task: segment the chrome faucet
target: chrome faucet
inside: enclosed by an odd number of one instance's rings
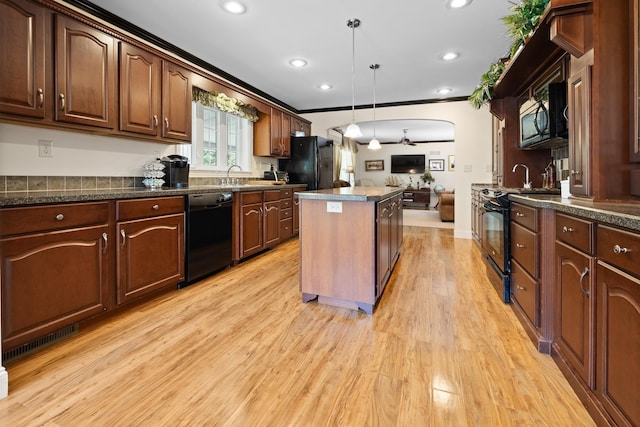
[[[231,184],[231,180],[229,176],[230,174],[231,169],[235,167],[242,171],[242,169],[240,165],[235,164],[233,165],[232,165],[228,168],[226,176],[226,182],[227,184]]]
[[[523,187],[525,189],[531,189],[531,183],[529,180],[529,168],[524,164],[515,164],[512,170],[515,173],[518,166],[521,166],[525,168],[525,181]]]

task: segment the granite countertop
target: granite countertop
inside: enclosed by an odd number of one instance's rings
[[[379,201],[397,194],[401,194],[404,189],[399,187],[363,187],[358,186],[354,187],[344,187],[296,193],[299,199],[329,200],[330,201]]]
[[[142,187],[119,189],[62,190],[34,191],[0,192],[0,207],[22,206],[61,203],[108,200],[123,199],[177,196],[192,194],[228,191],[235,192],[270,189],[299,188],[304,184],[286,184],[280,185],[264,184],[242,184],[240,185],[216,185],[194,186],[183,188],[163,188],[156,190],[152,190]]]
[[[522,204],[538,208],[549,208],[567,214],[622,227],[637,231],[640,231],[640,203],[616,202],[597,202],[576,198],[562,198],[556,195],[516,194],[510,194],[508,199]]]

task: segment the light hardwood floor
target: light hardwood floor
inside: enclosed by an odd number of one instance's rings
[[[403,252],[374,315],[315,303],[303,304],[298,287],[298,244],[296,238],[258,257],[190,287],[161,296],[24,359],[8,364],[10,396],[0,402],[0,426],[15,426],[455,426],[590,426],[593,422],[549,356],[538,354],[509,307],[504,305],[486,278],[478,249],[470,240],[454,239],[452,230],[405,227]]]

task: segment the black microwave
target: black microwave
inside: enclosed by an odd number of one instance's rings
[[[548,83],[536,91],[533,97],[528,99],[521,104],[520,111],[520,147],[529,149],[538,148],[550,148],[566,143],[568,137],[567,114],[567,87],[566,82]]]

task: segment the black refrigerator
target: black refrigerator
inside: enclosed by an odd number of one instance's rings
[[[288,172],[289,183],[298,184],[307,184],[307,190],[315,190],[333,188],[333,141],[317,136],[306,136],[304,137],[291,137],[291,154],[290,159],[281,159],[279,162],[279,170]]]

